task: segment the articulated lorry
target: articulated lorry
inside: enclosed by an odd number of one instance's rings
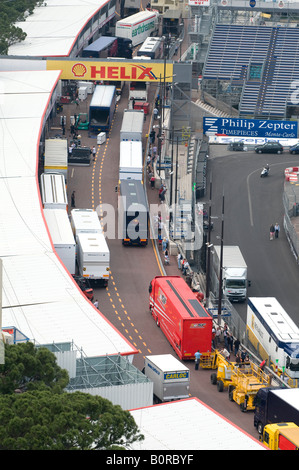
[[[120,141],[137,141],[142,142],[143,129],[144,121],[144,111],[142,110],[125,109],[123,113],[122,125],[120,132]]]
[[[68,144],[66,139],[52,138],[54,139],[45,139],[45,148],[44,171],[45,174],[51,173],[52,174],[62,174],[67,181],[68,161]]]
[[[80,233],[77,235],[78,253],[77,259],[80,277],[81,276],[88,279],[92,282],[106,286],[107,286],[110,274],[110,253],[104,234],[96,233]]]
[[[120,195],[118,201],[118,228],[119,238],[121,238],[123,245],[127,246],[131,245],[144,246],[148,245],[149,231],[148,221],[149,219],[149,213],[147,201],[145,193],[145,189],[142,181],[136,180],[126,179],[120,181]]]
[[[159,23],[159,14],[157,11],[153,11],[145,10],[137,13],[126,18],[120,20],[116,22],[115,31],[115,36],[124,38],[131,39],[133,47],[137,46],[139,44],[143,43],[148,36],[155,35],[158,33]]]
[[[239,246],[223,246],[222,277],[222,292],[230,301],[243,302],[247,299],[247,290],[250,283],[247,277],[247,266],[240,250]],[[213,259],[211,273],[211,287],[215,295],[218,297],[219,289],[220,272],[221,262],[221,246],[213,246]]]
[[[79,209],[76,208],[71,210],[71,225],[74,235],[76,239],[80,233],[87,233],[91,234],[96,233],[102,234],[103,232],[102,228],[97,212],[92,209]]]
[[[126,179],[142,181],[143,177],[143,164],[142,145],[142,141],[124,141],[124,140],[120,142],[120,150],[119,173],[119,180],[126,180]]]
[[[76,244],[67,212],[68,211],[57,209],[44,209],[44,215],[55,250],[61,261],[70,274],[74,275],[76,268]]]
[[[116,87],[112,85],[97,85],[91,100],[89,110],[89,127],[90,131],[95,133],[104,132],[108,132],[110,129],[116,106]]]
[[[166,402],[181,399],[189,398],[190,384],[190,370],[176,358],[170,354],[163,354],[161,355],[145,356],[144,374],[153,382],[154,401],[159,402]]]
[[[264,387],[259,390],[255,398],[254,425],[257,429],[259,434],[262,435],[264,427],[268,424],[284,422],[293,422],[299,427],[299,388],[293,388],[269,387]]]
[[[92,43],[85,47],[82,52],[82,57],[95,58],[101,58],[105,59],[111,57],[115,57],[131,59],[132,57],[132,40],[127,38],[119,37],[121,38],[106,36],[102,36],[96,40]]]
[[[156,323],[161,329],[170,343],[176,353],[181,360],[190,360],[195,358],[195,352],[199,350],[202,353],[212,351],[212,318],[203,306],[199,301],[196,295],[187,284],[183,278],[179,276],[156,276],[151,282],[149,288],[149,308]]]

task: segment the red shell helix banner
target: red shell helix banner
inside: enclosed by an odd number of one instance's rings
[[[74,60],[47,60],[47,70],[61,70],[62,72],[60,79],[71,80],[77,79],[80,80],[89,80],[100,81],[104,80],[115,81],[130,81],[155,82],[164,81],[164,74],[166,82],[172,82],[173,78],[173,64],[169,63],[148,61],[131,61],[127,62],[121,61],[120,62],[107,60],[108,61],[95,61],[80,59]]]

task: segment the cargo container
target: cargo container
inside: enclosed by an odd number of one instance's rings
[[[142,142],[143,129],[144,121],[144,114],[143,110],[124,109],[122,123],[120,134],[120,141],[137,141]]]
[[[55,250],[60,259],[71,275],[75,275],[76,265],[76,244],[67,212],[59,209],[44,209],[44,215]]]
[[[77,259],[79,271],[79,275],[84,277],[95,283],[107,286],[108,284],[110,268],[110,253],[104,234],[96,233],[81,233],[77,235],[78,253]]]
[[[67,182],[68,160],[68,146],[67,139],[57,139],[45,139],[45,148],[44,171],[45,174],[49,173],[54,174],[62,174]]]
[[[120,194],[118,202],[118,230],[119,238],[121,238],[123,245],[132,245],[147,246],[149,234],[148,219],[148,207],[143,183],[141,181],[128,179],[120,181]]]
[[[145,356],[145,361],[144,372],[147,377],[152,380],[154,385],[153,389],[154,395],[154,401],[159,402],[166,402],[181,399],[189,398],[190,382],[190,370],[176,358],[170,354],[163,354],[161,355]]]
[[[293,388],[265,387],[260,389],[257,394],[255,400],[254,421],[254,425],[257,429],[260,435],[263,433],[263,429],[267,424],[285,422],[293,422],[299,427],[299,388]]]
[[[182,277],[178,276],[157,276],[150,282],[149,293],[149,307],[156,324],[160,327],[176,353],[181,360],[194,359],[197,349],[200,353],[211,352],[212,346],[212,318],[203,306]]]
[[[227,245],[223,247],[222,274],[222,292],[230,301],[243,302],[247,299],[247,290],[250,283],[247,277],[247,266],[239,247],[237,246],[229,246]],[[221,246],[214,245],[213,250],[213,257],[211,273],[211,287],[217,297],[219,293],[220,269],[221,267]]]
[[[111,85],[97,85],[91,100],[89,110],[89,127],[90,131],[97,133],[101,132],[105,132],[109,131],[112,121],[116,106],[116,87]]]
[[[162,55],[163,49],[163,45],[162,38],[160,37],[148,37],[144,42],[137,52],[137,57],[144,56],[148,57],[153,60],[160,59]]]
[[[40,181],[41,193],[42,204],[44,209],[60,209],[67,210],[68,204],[66,188],[64,176],[60,174],[46,174],[42,173]]]
[[[76,208],[71,210],[71,226],[75,237],[77,240],[77,236],[82,233],[99,233],[99,234],[103,233],[102,227],[98,216],[97,212],[92,209],[79,209]]]
[[[157,11],[153,11],[145,10],[137,13],[126,18],[120,20],[116,22],[115,32],[115,36],[124,38],[131,39],[133,47],[144,42],[145,39],[149,36],[154,35],[158,32],[159,22],[159,14]]]
[[[138,141],[120,141],[120,150],[119,173],[119,180],[131,179],[136,180],[142,181],[143,177],[143,163],[142,146],[142,142]]]
[[[128,38],[118,37],[120,38],[108,36],[102,36],[96,40],[89,45],[84,48],[82,52],[82,57],[95,58],[100,58],[105,59],[111,57],[117,57],[131,59],[132,57],[132,40]]]

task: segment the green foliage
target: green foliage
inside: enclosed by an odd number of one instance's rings
[[[35,6],[40,6],[43,2],[40,0],[0,0],[0,54],[7,55],[8,47],[16,42],[23,41],[26,37],[26,33],[19,27],[14,26],[14,23],[24,21],[25,17],[33,13]]]
[[[117,447],[125,447],[135,441],[144,438],[138,432],[137,426],[131,414],[114,405],[108,400],[98,396],[92,396],[81,392],[56,394],[48,391],[40,391],[36,392],[27,392],[23,394],[0,395],[0,450],[90,450],[94,449],[105,450]]]
[[[5,345],[5,359],[4,364],[0,364],[0,394],[12,394],[16,389],[22,392],[32,390],[50,389],[57,392],[61,392],[65,388],[69,381],[68,373],[57,365],[55,356],[46,348],[35,348],[32,342],[28,342],[15,345]]]
[[[132,415],[118,406],[114,405],[108,400],[98,396],[94,396],[81,392],[69,393],[63,391],[69,381],[67,372],[57,365],[55,355],[46,348],[37,348],[30,342],[13,345],[5,345],[5,363],[0,366],[0,450],[89,450],[96,449],[101,450],[125,448],[132,443],[143,438],[139,433],[138,428]]]

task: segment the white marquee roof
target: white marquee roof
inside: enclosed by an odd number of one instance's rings
[[[54,250],[45,224],[36,175],[39,142],[42,124],[48,103],[59,76],[57,71],[37,71],[35,72],[0,72],[0,244],[0,255],[3,265],[2,327],[17,327],[29,339],[41,344],[72,342],[89,357],[117,354],[127,355],[137,353],[133,347],[84,296],[60,261]]]
[[[182,450],[264,450],[265,448],[260,442],[249,435],[213,410],[196,398],[191,398],[184,400],[176,401],[133,410],[130,410],[140,431],[145,437],[144,441],[139,442],[132,445],[133,450]]]
[[[15,26],[20,27],[27,35],[25,40],[9,47],[8,55],[35,56],[68,56],[78,35],[90,18],[94,16],[97,11],[107,3],[107,0],[47,0],[44,6],[36,7],[32,15],[28,16],[25,21],[16,23]]]

